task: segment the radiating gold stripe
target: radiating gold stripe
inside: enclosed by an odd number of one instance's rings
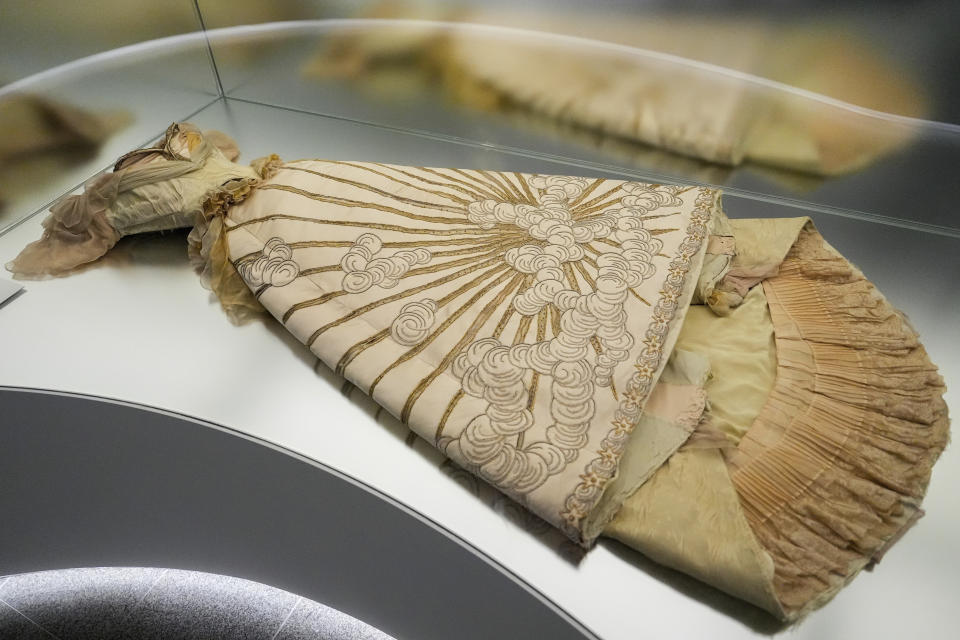
[[[620,200],[618,197],[610,200],[601,202],[589,207],[583,207],[572,215],[573,219],[579,221],[588,215],[595,212],[599,212],[619,204]]]
[[[299,272],[299,277],[307,276],[320,273],[335,271],[339,271],[342,269],[341,265],[339,263],[332,265],[326,265],[308,268],[304,269]]]
[[[438,239],[425,239],[413,241],[386,241],[382,243],[383,248],[412,248],[428,246],[471,245],[478,247],[498,240],[498,234],[493,234],[490,238]],[[286,243],[292,250],[308,248],[348,248],[353,246],[354,242],[350,240],[342,241],[303,241]],[[261,249],[244,255],[237,259],[232,261],[234,265],[238,265],[242,262],[262,254]],[[434,256],[440,255],[444,252],[435,252]]]
[[[512,201],[515,197],[508,188],[505,187],[496,177],[494,173],[484,170],[474,170],[480,177],[475,178],[479,181],[495,192],[506,201]]]
[[[520,185],[522,190],[524,193],[529,204],[534,205],[538,204],[538,201],[531,191],[529,186],[522,173],[514,172],[513,174],[516,178]]]
[[[490,197],[490,194],[485,194],[478,190],[475,185],[450,175],[445,174],[435,169],[424,167],[416,167],[420,170],[439,177],[448,181],[452,181],[464,186],[459,188],[462,190],[466,189],[474,201],[486,199]],[[457,187],[454,185],[449,185],[453,188]]]
[[[381,372],[370,385],[368,389],[368,394],[372,395],[379,382],[391,371],[398,366],[408,361],[424,350],[442,333],[490,290],[511,277],[520,277],[508,271],[501,274],[491,282],[486,284],[465,303],[452,312],[445,320],[424,339],[420,343],[409,349]],[[405,412],[401,412],[401,420],[406,422]]]
[[[469,197],[469,200],[464,200],[463,203],[467,204],[481,198],[480,194],[473,191],[465,189],[457,184],[451,184],[448,182],[439,182],[405,170],[395,165],[391,165],[380,163],[371,163],[386,169],[392,170],[401,174],[428,184],[452,189]],[[421,166],[420,170],[428,172],[435,175],[441,175],[434,171]]]
[[[391,331],[389,327],[370,336],[351,346],[341,357],[334,370],[337,375],[343,376],[348,365],[365,350],[381,342],[390,335]]]
[[[595,352],[599,355],[603,353],[602,347],[598,337],[595,335],[590,338],[591,345],[593,346]]]
[[[289,167],[293,170],[311,174],[326,179],[353,186],[391,199],[422,208],[445,211],[465,215],[466,211],[464,207],[456,207],[444,204],[432,203],[395,194],[364,183],[348,179],[301,167]]]
[[[573,268],[569,262],[565,262],[563,265],[563,269],[571,288],[579,293],[581,289],[574,273]]]
[[[648,230],[651,235],[654,236],[662,235],[668,233],[679,231],[679,229],[675,228],[664,228],[660,229],[652,229]]]
[[[588,201],[578,204],[575,208],[571,208],[571,212],[573,213],[575,218],[579,217],[585,213],[584,210],[589,208],[600,202],[621,190],[622,184],[618,183],[614,183],[614,186],[609,190],[599,195]]]
[[[235,260],[231,260],[231,263],[237,268],[241,263],[251,259],[258,256],[262,254],[262,250],[257,250],[248,253],[242,256]]]
[[[515,312],[515,310],[510,304],[501,317],[492,334],[493,338],[499,339],[505,329],[507,324]]]
[[[458,255],[463,255],[471,253],[475,253],[486,250],[495,243],[491,241],[485,244],[478,245],[471,247],[465,247],[460,249],[432,252],[432,257],[437,258]],[[510,244],[516,246],[523,243],[523,241],[516,241]]]
[[[420,181],[440,186],[452,187],[431,181],[422,177],[403,171],[396,167],[389,165],[379,163],[359,164],[343,161],[331,161],[331,163],[363,170],[382,177],[401,185],[416,189],[425,193],[446,198],[453,202],[463,205],[469,204],[472,200],[467,200],[453,194],[424,187],[401,179],[394,176],[372,168],[370,165],[374,165],[386,169],[390,169]]]
[[[548,307],[543,307],[537,315],[537,325],[536,342],[542,342],[545,340],[549,319],[549,315]]]
[[[378,300],[358,308],[337,319],[317,329],[305,343],[309,347],[323,333],[328,330],[362,315],[378,307],[416,294],[434,287],[442,285],[457,279],[471,272],[495,262],[499,262],[499,258],[495,257],[480,264],[463,269],[438,279]],[[499,264],[470,281],[456,291],[471,287],[484,278],[495,272],[501,272],[509,268],[508,265]]]
[[[500,338],[509,321],[516,312],[512,306],[509,306],[505,311],[493,332],[491,337],[498,339]]]
[[[439,422],[434,437],[434,443],[438,444],[446,424],[459,401],[464,395],[464,391],[461,389],[456,391],[456,392],[451,400],[448,404]]]
[[[493,337],[499,340],[509,321],[516,312],[511,302],[508,306],[493,332]],[[527,274],[520,285],[520,290],[525,289],[530,286],[534,279],[534,274]]]
[[[681,215],[681,211],[676,211],[674,212],[665,214],[661,214],[650,216],[643,216],[644,222],[656,219],[659,219],[674,216]]]
[[[644,298],[633,288],[628,288],[628,291],[634,295],[638,300],[642,302],[648,306],[651,306],[651,303]]]
[[[570,202],[568,206],[571,211],[576,209],[598,186],[604,182],[604,179],[596,178],[591,184],[582,191],[580,195]]]
[[[490,237],[501,237],[503,233],[495,233],[477,228],[453,229],[430,229],[419,227],[406,227],[392,224],[356,221],[337,221],[284,214],[271,214],[266,216],[243,221],[227,229],[227,232],[253,224],[274,220],[286,220],[326,225],[353,227],[363,227],[381,230],[402,232],[414,235],[434,235],[449,236],[472,235]]]
[[[523,316],[520,322],[512,344],[515,345],[522,343],[525,339],[533,318],[532,316]]]
[[[511,193],[515,194],[518,203],[523,203],[535,205],[538,203],[532,202],[520,185],[515,181],[514,176],[519,175],[515,173],[497,172],[497,174],[501,181],[505,183]]]
[[[493,234],[487,238],[480,237],[474,238],[450,239],[423,239],[411,241],[382,241],[383,248],[413,248],[425,246],[470,245],[478,246],[499,240],[499,234]],[[292,249],[305,248],[348,247],[353,247],[354,241],[308,241],[287,243]]]
[[[337,248],[350,247],[354,244],[351,240],[334,241],[301,241],[286,243],[291,249],[312,248]],[[388,246],[388,243],[384,243],[384,246]]]
[[[492,183],[500,186],[508,200],[519,204],[523,202],[524,198],[508,180],[501,174],[484,170],[480,170],[477,172],[484,176]]]
[[[463,176],[476,183],[481,192],[488,193],[493,199],[500,200],[509,200],[509,197],[504,193],[486,181],[464,170],[453,168],[448,170]]]
[[[621,244],[608,238],[594,238],[591,242],[597,242],[620,249],[622,246]]]
[[[418,221],[437,224],[451,225],[474,226],[474,223],[462,218],[456,218],[433,216],[418,214],[382,204],[320,194],[283,184],[267,184],[259,187],[260,190],[280,190],[321,202],[342,207],[368,209],[379,211]]]
[[[411,269],[400,279],[408,278],[427,273],[434,273],[473,262],[481,260],[490,256],[494,256],[498,257],[504,255],[506,251],[515,246],[522,244],[522,241],[512,241],[493,244],[493,249],[476,256],[472,256],[444,262],[430,263],[424,266]],[[486,249],[492,245],[487,245],[482,248]]]
[[[545,308],[549,311],[549,315],[551,320],[551,325],[555,336],[559,335],[561,330],[560,319],[560,314],[558,310],[552,303]]]
[[[595,255],[598,256],[603,255],[601,251],[592,245],[591,243],[600,239],[595,239],[590,242],[580,245]],[[593,263],[595,267],[597,263]],[[618,244],[614,246],[619,246]]]
[[[294,304],[286,311],[282,317],[282,323],[286,323],[294,312],[312,306],[321,305],[330,300],[343,295],[347,292],[340,290],[326,293],[316,298],[298,303]]]
[[[401,418],[404,423],[408,421],[414,405],[433,381],[446,369],[461,350],[473,341],[480,330],[496,309],[521,283],[524,279],[523,274],[516,274],[508,284],[494,299],[487,303],[468,328],[463,336],[451,350],[450,349],[439,365],[427,376],[422,380],[408,397],[401,413]],[[436,332],[437,336],[442,332],[441,328]],[[432,336],[426,339],[432,341]]]
[[[575,268],[578,270],[591,289],[596,289],[596,284],[595,280],[586,270],[586,269],[581,262],[578,261],[573,263]]]

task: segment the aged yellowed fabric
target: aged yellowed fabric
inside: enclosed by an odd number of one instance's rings
[[[624,501],[648,480],[676,451],[675,443],[679,439],[688,443],[688,438],[700,424],[706,405],[707,396],[704,386],[710,373],[710,361],[698,353],[675,349],[672,354],[657,384],[652,391],[621,459],[619,475],[610,482],[592,513],[585,520],[582,528],[589,539],[600,534],[617,514]]]
[[[726,592],[782,617],[781,608],[772,588],[773,562],[758,542],[741,509],[720,449],[693,449],[678,452],[624,504],[617,516],[604,531],[605,535],[619,540],[655,561],[693,576]]]
[[[781,617],[783,613],[773,590],[773,561],[756,539],[742,510],[720,448],[677,451],[652,477],[624,502],[623,507],[603,532],[660,563],[675,568]],[[762,409],[773,386],[776,367],[773,328],[762,287],[753,287],[742,304],[726,316],[718,316],[705,305],[690,306],[676,348],[702,354],[708,361],[712,373],[704,385],[709,401],[709,421],[736,443]]]
[[[593,542],[581,527],[617,471],[619,459],[674,344],[702,264],[707,228],[717,207],[717,193],[709,189],[570,177],[328,161],[301,161],[282,165],[242,203],[231,208],[225,219],[229,256],[260,302],[329,366],[349,379],[443,452],[584,544]],[[664,459],[690,435],[679,430],[666,434],[655,454]]]
[[[208,132],[205,136],[193,125],[176,123],[169,127],[163,140],[155,147],[137,150],[126,155],[117,162],[113,171],[102,174],[88,181],[83,193],[67,197],[52,207],[50,215],[43,221],[44,231],[42,238],[28,245],[7,267],[18,278],[36,279],[67,274],[75,268],[101,258],[124,235],[192,226],[207,201],[216,194],[248,187],[260,177],[253,169],[234,163],[238,152],[231,139],[218,132]],[[226,156],[217,145],[222,145],[231,157]]]
[[[861,275],[820,237],[806,218],[778,220],[731,220],[737,245],[736,265],[776,264],[773,274],[747,293],[742,304],[720,318],[705,307],[693,307],[688,314],[676,348],[696,350],[709,357],[714,375],[706,385],[711,423],[723,430],[737,447],[680,450],[632,495],[604,532],[656,560],[690,574],[788,620],[795,620],[828,601],[867,564],[879,558],[917,519],[932,465],[947,442],[948,424],[942,381],[906,322]]]
[[[736,444],[749,427],[765,403],[773,385],[776,372],[776,357],[773,328],[762,287],[753,287],[740,306],[729,316],[719,317],[706,306],[692,306],[688,312],[678,343],[678,348],[705,354],[709,359],[712,374],[705,386],[711,402],[710,414],[713,425],[722,431]]]
[[[865,566],[879,557],[917,518],[933,465],[947,443],[949,428],[943,381],[905,317],[891,305],[861,273],[823,240],[809,222],[801,231],[776,276],[763,282],[775,331],[778,359],[777,381],[766,404],[729,459],[733,480],[750,526],[775,562],[774,588],[788,618],[797,618],[828,601]]]

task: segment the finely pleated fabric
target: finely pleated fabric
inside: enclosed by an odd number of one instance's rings
[[[934,463],[948,441],[948,422],[943,382],[909,324],[858,270],[832,249],[810,225],[801,233],[776,276],[763,282],[776,335],[778,366],[776,383],[763,409],[730,458],[733,481],[751,529],[775,562],[774,587],[788,618],[797,617],[824,603],[915,521]]]
[[[795,620],[827,602],[866,565],[877,559],[918,519],[931,468],[948,440],[948,424],[943,383],[905,318],[884,299],[859,271],[832,249],[807,220],[733,220],[740,264],[781,261],[774,275],[749,292],[743,304],[726,317],[714,317],[705,307],[689,312],[677,346],[708,355],[715,375],[706,387],[710,404],[709,418],[737,446],[678,452],[631,497],[604,532],[651,557],[749,601],[786,620]]]

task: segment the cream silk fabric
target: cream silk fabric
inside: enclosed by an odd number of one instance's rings
[[[767,220],[730,220],[738,251],[729,274],[753,271],[772,273],[745,295],[743,304],[721,318],[702,307],[691,307],[676,348],[694,350],[710,359],[714,377],[706,384],[710,422],[730,439],[721,449],[681,449],[629,498],[604,532],[662,563],[695,576],[787,620],[796,620],[828,601],[863,568],[876,560],[917,520],[932,466],[946,443],[949,432],[943,382],[907,322],[860,273],[825,242],[806,218]]]
[[[330,367],[354,383],[460,465],[471,470],[583,544],[591,544],[600,527],[583,527],[613,477],[644,405],[668,359],[697,281],[719,193],[710,189],[555,176],[408,167],[317,160],[284,164],[242,203],[230,209],[225,222],[229,257],[261,303]],[[684,442],[690,431],[676,428],[660,435],[634,487]]]
[[[784,615],[773,590],[773,563],[752,532],[741,507],[720,448],[680,450],[624,503],[603,534],[621,541],[654,560],[695,577],[762,608],[780,617]],[[756,285],[730,315],[720,318],[705,306],[691,306],[677,344],[677,349],[687,349],[707,357],[712,375],[705,385],[710,405],[710,421],[735,443],[749,428],[767,400],[777,370],[773,328],[762,287]],[[733,221],[740,226],[765,221]]]

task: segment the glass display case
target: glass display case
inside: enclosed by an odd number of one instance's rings
[[[924,2],[909,11],[895,2],[866,6],[813,2],[801,8],[759,3],[584,3],[376,2],[99,2],[74,5],[0,2],[0,128],[0,262],[6,263],[41,233],[45,210],[112,166],[122,154],[157,141],[171,122],[187,121],[231,135],[246,161],[269,155],[589,177],[719,187],[729,218],[810,217],[822,234],[908,316],[947,384],[946,404],[955,406],[960,357],[957,342],[960,224],[952,209],[960,193],[960,105],[952,24],[960,17],[954,2]],[[185,250],[185,231],[124,238],[109,255],[72,276],[26,283],[26,292],[0,304],[0,386],[113,399],[197,418],[345,477],[426,519],[462,552],[491,564],[502,579],[548,605],[575,637],[628,638],[640,636],[742,638],[781,630],[774,618],[607,540],[581,557],[563,537],[451,463],[334,373],[271,320],[232,327],[209,292],[200,287]],[[948,637],[960,566],[951,542],[960,534],[960,517],[949,490],[960,478],[960,459],[949,448],[934,471],[922,520],[871,575],[862,577],[793,631],[793,636]],[[427,630],[431,602],[404,598],[415,611],[400,612],[381,589],[348,601],[305,589],[301,578],[298,591],[398,636]],[[471,602],[484,598],[475,585],[461,584],[447,605],[464,618],[462,637],[481,637],[495,627],[471,618]],[[212,567],[185,567],[255,579],[267,574],[237,546],[238,554]],[[38,569],[67,568],[72,558],[32,547]],[[254,522],[236,536],[270,536],[270,526]],[[166,567],[193,556],[171,543]],[[329,526],[352,515],[336,513]]]

